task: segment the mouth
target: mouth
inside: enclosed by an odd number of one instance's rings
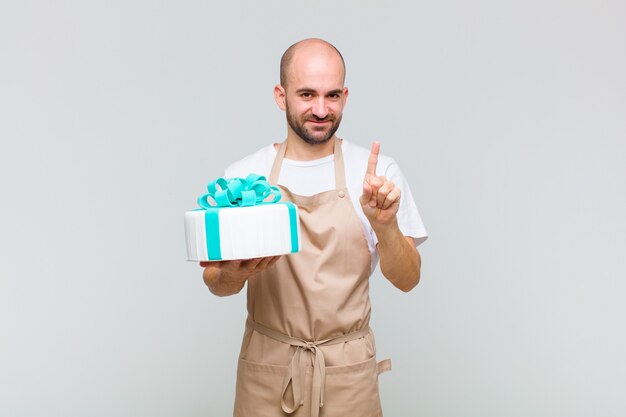
[[[308,122],[318,125],[322,125],[328,123],[330,123],[330,121],[329,119],[321,120],[309,119]]]

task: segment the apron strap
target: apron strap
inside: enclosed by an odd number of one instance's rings
[[[390,359],[386,359],[377,363],[377,372],[379,375],[384,372],[391,371],[392,368]]]
[[[342,149],[342,140],[336,138],[334,148],[334,159],[335,175],[335,179],[336,189],[341,190],[345,190],[346,188],[345,170]]]
[[[334,157],[335,179],[335,187],[339,190],[346,190],[345,170],[342,149],[342,140],[337,138],[334,143]],[[278,180],[282,164],[286,152],[287,142],[286,140],[281,143],[271,169],[268,181],[271,185],[277,185]]]
[[[307,366],[306,361],[306,350],[313,353],[313,374],[311,400],[311,417],[319,417],[319,408],[323,407],[325,382],[325,361],[323,353],[319,346],[339,344],[364,337],[370,333],[369,325],[357,331],[332,338],[312,342],[288,336],[248,319],[246,325],[256,331],[277,341],[293,346],[297,348],[287,368],[287,372],[284,378],[281,393],[281,406],[284,412],[290,414],[296,411],[304,402],[303,389],[305,385],[305,379]],[[291,386],[294,402],[291,406],[286,403],[285,398],[289,385]]]
[[[287,141],[282,142],[277,152],[276,158],[275,158],[273,163],[268,181],[272,185],[277,185],[278,180],[280,171],[285,154],[286,150]]]

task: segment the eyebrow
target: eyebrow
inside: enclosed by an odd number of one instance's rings
[[[305,87],[296,90],[296,93],[315,93],[316,91],[315,89]],[[336,90],[332,90],[325,94],[341,94],[343,93],[343,89],[334,89]]]

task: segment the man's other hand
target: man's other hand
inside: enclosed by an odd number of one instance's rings
[[[204,268],[203,279],[210,291],[216,295],[222,296],[231,295],[239,292],[243,287],[246,281],[250,278],[276,263],[281,256],[273,256],[271,257],[265,257],[240,260],[236,260],[205,262],[200,262],[200,266]]]

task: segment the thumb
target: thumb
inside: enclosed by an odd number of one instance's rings
[[[372,196],[373,190],[370,184],[366,181],[364,181],[363,186],[363,192],[360,198],[360,204],[363,206],[367,205],[370,200]]]

